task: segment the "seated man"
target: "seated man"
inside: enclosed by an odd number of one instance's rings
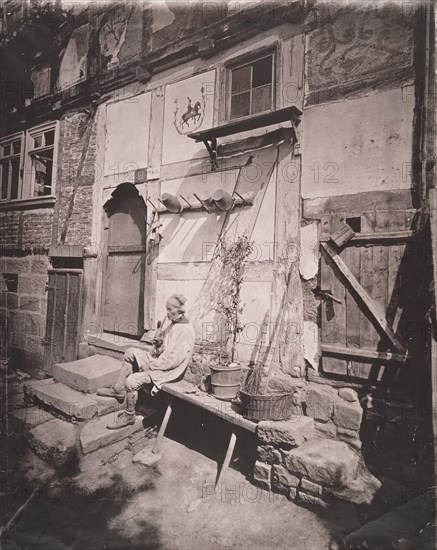
[[[166,303],[168,325],[160,333],[155,336],[155,345],[158,344],[158,357],[150,351],[134,348],[127,349],[124,355],[123,362],[117,382],[112,387],[98,389],[97,394],[101,396],[112,397],[125,400],[125,408],[115,421],[108,423],[107,429],[116,429],[135,423],[135,406],[138,396],[138,389],[145,384],[153,384],[152,396],[166,383],[177,380],[182,378],[191,359],[193,351],[195,338],[194,329],[184,314],[186,298],[180,294],[173,294]],[[135,366],[138,372],[133,372]]]

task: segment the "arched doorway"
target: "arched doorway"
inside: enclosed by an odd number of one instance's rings
[[[104,260],[102,314],[104,332],[134,336],[142,336],[144,329],[144,301],[146,250],[146,217],[147,209],[144,201],[133,184],[125,182],[119,185],[112,194],[112,198],[104,204],[104,209],[106,214],[104,239],[106,252]]]

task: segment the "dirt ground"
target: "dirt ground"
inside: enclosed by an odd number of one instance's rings
[[[127,549],[131,548],[200,549],[234,548],[239,549],[327,549],[339,533],[349,533],[360,525],[353,505],[337,503],[324,512],[301,508],[280,495],[271,494],[256,487],[249,480],[254,441],[248,435],[241,438],[235,452],[233,462],[222,485],[214,492],[217,466],[223,459],[230,428],[219,420],[201,418],[193,412],[180,410],[170,424],[168,434],[164,441],[162,459],[153,467],[133,465],[132,460],[134,453],[151,444],[151,440],[135,434],[136,441],[124,441],[87,455],[76,472],[56,472],[34,456],[25,446],[19,434],[12,434],[8,440],[8,480],[2,484],[2,511],[1,522],[4,528],[20,506],[39,488],[15,522],[7,526],[3,539],[3,549]]]

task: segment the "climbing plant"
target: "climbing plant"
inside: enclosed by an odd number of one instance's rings
[[[224,348],[230,352],[230,356],[231,362],[234,362],[236,354],[236,347],[238,336],[244,327],[241,323],[241,315],[243,311],[243,307],[241,304],[241,288],[243,281],[244,264],[253,249],[254,243],[248,239],[247,235],[241,235],[236,240],[228,241],[223,238],[219,239],[216,251],[216,256],[221,260],[223,271],[223,275],[228,285],[225,290],[219,295],[215,310],[223,315],[225,335]]]

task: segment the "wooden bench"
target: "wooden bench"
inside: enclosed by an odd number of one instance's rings
[[[194,385],[184,380],[163,385],[161,391],[169,395],[170,399],[168,404],[153,448],[151,453],[158,454],[161,450],[162,441],[172,412],[173,399],[177,398],[196,406],[228,422],[232,425],[232,430],[224,461],[220,470],[215,486],[218,487],[223,480],[225,476],[231,460],[237,439],[236,429],[241,428],[253,433],[255,433],[257,424],[248,420],[232,409],[232,404],[228,401],[220,400],[209,394],[202,392]]]

